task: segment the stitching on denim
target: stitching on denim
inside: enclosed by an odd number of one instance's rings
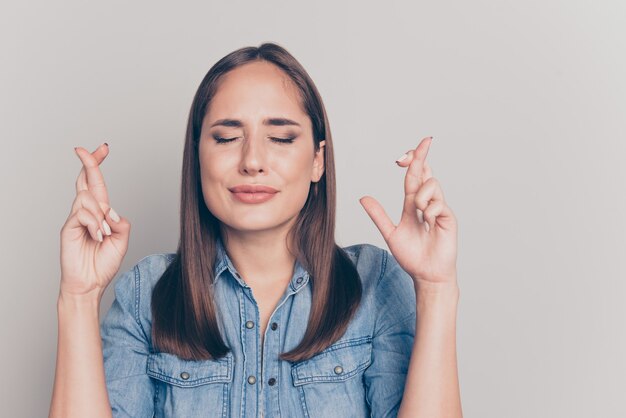
[[[343,381],[352,377],[368,367],[372,361],[372,336],[366,336],[364,337],[359,337],[331,346],[313,357],[311,359],[296,363],[292,366],[292,374],[295,381],[299,383],[307,383],[320,381],[329,382]],[[298,368],[305,366],[311,362],[327,356],[331,353],[337,350],[355,346],[363,346],[368,345],[370,346],[365,348],[370,352],[370,356],[365,360],[357,365],[355,369],[340,376],[328,376],[298,377]]]
[[[385,249],[381,249],[383,257],[382,258],[381,269],[381,273],[378,279],[376,288],[377,286],[377,289],[379,285],[386,272],[387,263],[388,261],[388,257],[389,253]]]
[[[245,302],[244,300],[245,296],[243,293],[245,289],[238,287],[233,291],[237,292],[237,298],[239,305],[240,324],[244,325],[245,319]],[[245,374],[248,361],[245,348],[246,340],[246,336],[244,326],[240,326],[240,338],[243,350],[243,372],[245,376]],[[242,392],[242,399],[241,403],[240,416],[245,416],[246,408],[246,402],[247,398],[246,393],[246,387],[247,379],[244,378],[241,384]]]
[[[371,363],[369,357],[367,360],[357,366],[357,368],[347,373],[345,373],[339,376],[315,376],[299,378],[296,378],[296,382],[293,384],[299,384],[319,382],[339,382],[348,380],[367,368]]]
[[[229,396],[228,390],[230,386],[226,383],[224,383],[223,385],[223,389],[222,408],[222,417],[225,418],[227,417],[227,400]]]
[[[220,383],[218,382],[229,383],[232,379],[232,369],[233,361],[232,356],[227,355],[224,359],[226,359],[218,361],[225,364],[220,365],[220,369],[226,367],[226,372],[207,377],[199,378],[200,379],[180,381],[181,379],[174,378],[168,375],[161,373],[158,365],[155,366],[156,361],[154,357],[161,353],[157,353],[148,357],[147,372],[148,375],[172,384],[177,384],[184,387],[195,386],[207,383]]]
[[[388,252],[381,248],[382,253],[381,272],[374,290],[374,300],[376,300],[379,294],[378,288],[386,271],[386,268],[388,256]],[[380,316],[379,311],[378,303],[375,303],[376,310],[375,319],[373,327],[372,333],[375,337],[375,332],[378,324],[378,320]]]
[[[134,271],[135,281],[134,279],[135,305],[134,310],[135,320],[139,326],[145,337],[147,342],[150,340],[141,322],[140,317],[140,306],[141,278],[140,273],[139,264],[134,266]]]
[[[322,351],[314,357],[323,356],[323,355],[336,350],[351,346],[353,346],[367,343],[372,341],[372,337],[368,335],[362,337],[358,337],[333,344]],[[303,363],[307,361],[306,359]]]
[[[305,416],[305,418],[309,418],[308,409],[308,405],[307,407],[306,400],[304,394],[304,390],[302,386],[298,386],[298,390],[300,395],[300,399],[303,410],[303,412]]]
[[[154,409],[156,410],[156,408],[158,404],[159,386],[159,385],[154,384],[154,382],[152,382],[153,386],[155,389],[153,400]],[[146,373],[147,375],[147,370]]]
[[[186,381],[186,383],[181,382],[181,380],[172,378],[167,375],[153,371],[149,371],[148,374],[150,376],[171,384],[182,387],[192,387],[201,385],[205,384],[218,383],[227,383],[226,377],[222,376],[206,378],[197,379],[192,381]]]
[[[135,320],[145,334],[142,326],[141,326],[139,310],[140,302],[140,274],[139,270],[138,265],[135,265],[133,269],[134,277],[134,290],[135,294],[134,301],[135,302],[134,311]]]
[[[130,375],[126,375],[121,377],[109,379],[108,377],[105,382],[109,383],[124,379],[140,376],[145,376],[146,373],[142,373],[144,372]]]

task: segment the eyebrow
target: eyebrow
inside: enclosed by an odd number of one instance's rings
[[[287,118],[279,117],[271,117],[263,120],[263,125],[276,126],[285,126],[294,125],[300,127],[300,124],[293,120]],[[243,122],[237,119],[232,119],[226,118],[224,119],[220,119],[213,123],[210,127],[219,126],[234,127],[238,128],[243,127]]]

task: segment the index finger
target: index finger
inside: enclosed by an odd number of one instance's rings
[[[75,183],[76,190],[76,194],[83,190],[88,190],[87,178],[85,172],[84,166],[81,166],[80,171]],[[91,154],[95,157],[98,164],[101,164],[104,159],[108,156],[109,150],[108,145],[106,142],[101,145]]]
[[[432,141],[432,137],[427,137],[422,140],[413,153],[413,158],[408,168],[405,179],[405,195],[409,196],[415,194],[419,189],[424,181],[424,167],[425,161],[430,145]]]
[[[76,147],[75,149],[76,153],[83,163],[84,177],[86,177],[86,182],[77,181],[77,193],[81,190],[88,190],[91,192],[98,202],[104,203],[108,205],[109,201],[108,194],[102,173],[99,168],[99,164],[102,160],[98,161],[95,156],[85,149],[81,147]]]

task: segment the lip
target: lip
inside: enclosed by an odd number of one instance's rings
[[[229,188],[235,198],[243,203],[262,203],[267,201],[276,195],[279,191],[269,186],[250,184],[246,185],[244,184]]]
[[[273,194],[279,191],[269,186],[256,184],[242,184],[229,188],[230,191],[234,193],[269,193]]]

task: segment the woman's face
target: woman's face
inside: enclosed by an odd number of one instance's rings
[[[208,209],[220,220],[229,232],[262,231],[289,229],[306,202],[311,183],[319,181],[324,169],[324,140],[320,144],[320,151],[315,152],[310,118],[301,108],[296,89],[289,77],[273,64],[265,61],[244,64],[222,76],[218,90],[211,102],[203,121],[199,145],[199,158],[203,196]],[[244,185],[256,185],[269,186],[277,191],[272,194],[234,193],[231,188]],[[221,142],[223,137],[228,142]]]

